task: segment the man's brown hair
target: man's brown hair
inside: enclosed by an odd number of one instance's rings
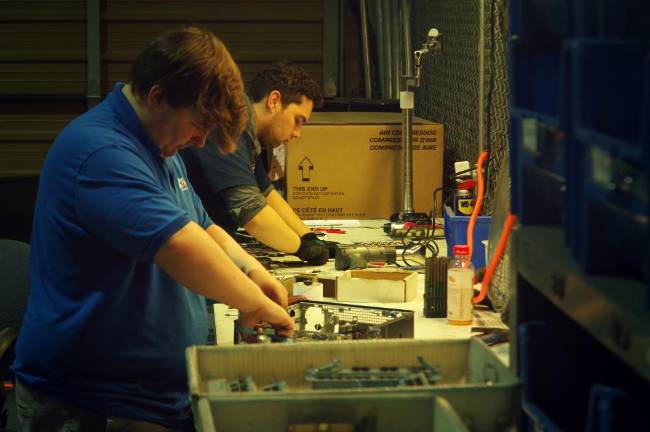
[[[282,102],[285,107],[291,103],[295,103],[300,104],[302,95],[313,101],[315,108],[320,108],[323,104],[323,98],[320,85],[316,82],[310,74],[300,67],[290,62],[283,61],[271,64],[266,66],[256,74],[249,88],[248,94],[254,102],[258,102],[266,97],[271,91],[275,90],[279,91],[282,97]]]
[[[244,87],[240,71],[222,41],[209,31],[195,27],[190,27],[166,33],[153,40],[138,56],[132,65],[129,74],[129,81],[136,96],[145,99],[152,86],[156,85],[160,86],[165,102],[174,107],[192,107],[202,120],[204,128],[215,126],[213,133],[217,133],[220,149],[227,152],[236,149],[236,140],[243,131],[248,120],[248,112],[244,97]]]

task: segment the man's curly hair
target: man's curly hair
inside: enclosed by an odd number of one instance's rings
[[[300,103],[302,95],[306,97],[314,102],[314,108],[320,108],[323,104],[323,97],[321,87],[308,72],[295,64],[287,61],[281,61],[266,66],[257,73],[249,88],[248,93],[253,102],[258,102],[264,99],[270,92],[275,90],[279,91],[282,97],[282,101],[285,106],[291,103]]]

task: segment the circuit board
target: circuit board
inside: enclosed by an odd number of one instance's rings
[[[290,316],[294,318],[296,329],[294,335],[295,341],[337,340],[358,339],[407,338],[413,338],[414,312],[409,310],[382,308],[326,302],[302,301],[289,306],[288,311]]]

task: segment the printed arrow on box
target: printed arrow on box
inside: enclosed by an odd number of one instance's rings
[[[304,157],[303,159],[298,166],[298,168],[301,172],[302,177],[302,181],[310,181],[310,174],[314,167],[314,166],[308,157]]]

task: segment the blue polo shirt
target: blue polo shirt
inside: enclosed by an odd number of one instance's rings
[[[23,383],[53,397],[106,415],[130,417],[174,427],[187,424],[191,419],[184,350],[189,345],[206,343],[208,326],[205,299],[180,285],[153,262],[154,255],[170,236],[191,221],[207,228],[212,223],[189,183],[183,163],[179,156],[163,158],[121,90],[124,84],[118,84],[103,102],[67,125],[52,145],[42,170],[33,223],[30,263],[32,289],[16,348],[15,375]]]

